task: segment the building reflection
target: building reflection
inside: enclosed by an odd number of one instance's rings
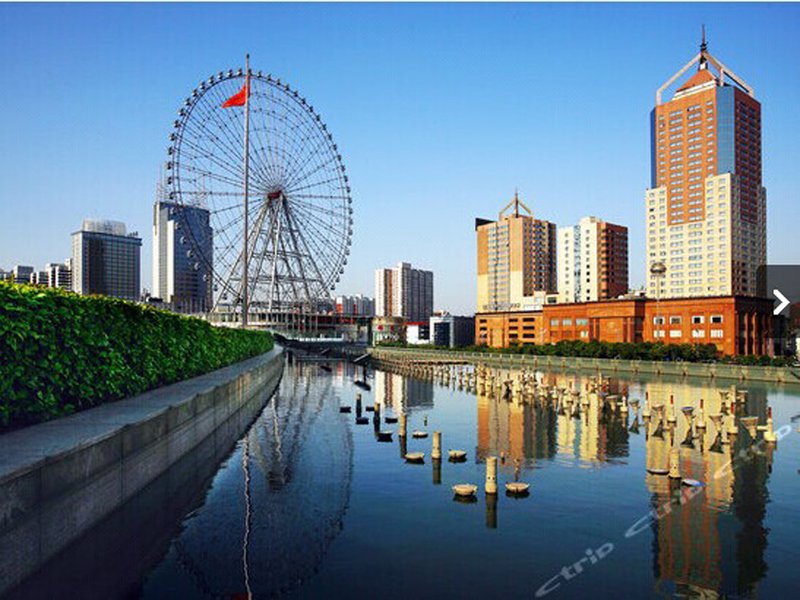
[[[653,521],[653,569],[659,588],[672,583],[675,594],[706,598],[753,595],[759,580],[766,574],[765,553],[768,532],[763,525],[768,498],[766,485],[772,458],[772,448],[755,444],[747,430],[739,424],[739,434],[732,438],[728,434],[734,415],[730,413],[730,398],[737,390],[718,386],[677,383],[648,383],[645,388],[653,405],[674,405],[677,418],[672,428],[668,427],[658,435],[660,424],[655,416],[646,427],[646,462],[648,469],[668,468],[670,450],[678,449],[681,476],[706,483],[704,491],[682,504],[676,504],[680,494],[687,491],[665,477],[647,473],[645,479],[653,507],[661,517]],[[752,390],[736,410],[736,417],[758,416],[760,424],[765,422],[767,411],[766,393]],[[696,415],[702,401],[706,427],[698,429],[696,417],[693,426],[683,413],[683,408],[692,408]]]
[[[433,382],[429,380],[414,378],[377,369],[374,373],[374,385],[373,389],[375,401],[383,406],[392,410],[397,414],[401,412],[412,412],[423,409],[430,410],[433,406]]]
[[[507,399],[490,392],[477,394],[477,457],[480,461],[487,456],[499,455],[513,462],[519,459],[529,466],[537,460],[561,457],[577,459],[587,465],[629,455],[628,432],[625,421],[619,413],[602,410],[602,399],[596,394],[586,394],[584,404],[577,400],[567,406],[549,399]],[[590,377],[553,374],[545,375],[537,374],[538,383],[563,389],[585,389]],[[620,388],[616,385],[609,387],[609,393],[618,393]],[[511,372],[501,373],[501,377],[511,377]]]
[[[765,444],[760,430],[753,438],[741,418],[757,417],[759,426],[765,425],[768,412],[766,391],[753,388],[744,393],[733,386],[710,382],[608,380],[597,392],[590,391],[591,377],[572,374],[536,374],[536,382],[553,390],[580,390],[580,395],[567,393],[550,397],[500,393],[489,388],[477,392],[477,460],[495,455],[503,458],[507,469],[518,461],[530,468],[538,461],[569,460],[586,467],[629,457],[632,435],[646,450],[645,465],[648,470],[669,470],[671,450],[677,450],[681,476],[706,484],[696,496],[678,480],[646,472],[644,476],[655,517],[651,525],[654,576],[658,593],[704,598],[754,596],[768,568],[765,558],[768,530],[763,526],[768,499],[767,484],[775,447]],[[643,403],[626,414],[602,399],[611,396],[639,399]],[[494,371],[499,381],[518,377],[519,371]],[[643,419],[644,399],[653,415],[648,420]]]

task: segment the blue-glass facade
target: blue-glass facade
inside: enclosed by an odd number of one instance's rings
[[[730,85],[717,88],[717,175],[725,173],[735,173],[735,88]]]

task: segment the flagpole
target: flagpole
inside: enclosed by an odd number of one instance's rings
[[[243,184],[244,190],[244,206],[243,225],[244,227],[242,260],[243,258],[242,277],[242,314],[241,327],[246,329],[248,322],[249,301],[248,282],[248,211],[249,163],[249,111],[250,81],[249,52],[246,56],[245,83],[245,104],[244,127],[244,180]]]

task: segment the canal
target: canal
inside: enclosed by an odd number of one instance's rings
[[[754,598],[795,597],[798,588],[793,570],[800,561],[800,390],[754,384],[733,389],[729,383],[631,376],[607,380],[596,395],[586,392],[590,374],[528,373],[540,386],[583,391],[572,404],[550,398],[526,399],[470,390],[468,367],[453,367],[449,381],[364,369],[340,362],[297,362],[287,363],[281,385],[252,426],[225,457],[201,454],[181,463],[17,589],[10,597],[243,598],[368,597],[372,598],[513,597],[592,598],[643,597]],[[736,409],[737,418],[755,415],[763,425],[770,409],[780,439],[775,446],[764,444],[762,430],[752,437],[740,420],[736,437],[720,432],[711,416],[726,413],[725,400],[746,389]],[[677,448],[681,477],[701,482],[695,488],[650,472],[669,467],[670,450]],[[484,495],[485,457],[499,456],[498,496]],[[651,406],[675,406],[674,426],[654,413],[647,422],[642,415],[645,397]],[[612,410],[604,395],[642,399],[638,411]],[[476,500],[469,502],[455,500],[451,487],[459,482],[479,485]],[[528,497],[506,496],[503,484],[516,479],[532,484]],[[378,441],[371,408],[375,401],[381,406],[381,429],[395,432],[389,442]],[[409,435],[404,445],[397,435],[398,426],[383,419],[406,412]],[[430,460],[433,431],[442,432],[443,461]],[[361,394],[367,424],[356,424],[355,395]],[[690,425],[687,406],[697,415],[702,401],[705,426]],[[465,449],[466,462],[449,462],[447,449]],[[404,452],[424,451],[423,464],[406,463]],[[372,390],[359,389],[352,382],[365,376]],[[414,430],[429,432],[427,439],[412,438]],[[352,413],[340,413],[340,405],[352,406]]]

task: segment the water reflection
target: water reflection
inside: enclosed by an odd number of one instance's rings
[[[758,583],[766,574],[765,550],[767,543],[767,531],[763,524],[768,500],[767,483],[774,447],[765,443],[759,434],[754,440],[745,428],[735,426],[736,420],[744,415],[757,416],[762,423],[767,419],[767,393],[756,389],[750,390],[745,401],[731,404],[737,389],[717,386],[679,383],[651,383],[642,387],[652,400],[685,409],[665,435],[647,437],[647,467],[656,468],[668,465],[670,450],[678,449],[681,475],[705,482],[704,493],[654,522],[654,576],[659,581],[672,582],[676,593],[698,597],[715,597],[719,594],[748,596],[754,593]],[[667,478],[647,474],[646,481],[654,506],[664,505],[676,491]],[[698,428],[697,414],[701,405],[708,421]],[[737,427],[738,435],[730,434]]]
[[[651,523],[654,589],[656,595],[706,598],[755,596],[767,572],[766,552],[769,529],[764,525],[769,497],[767,485],[776,447],[764,440],[768,411],[767,391],[756,387],[744,389],[711,381],[615,379],[571,373],[534,373],[525,370],[489,369],[476,375],[472,366],[424,367],[419,381],[434,382],[451,389],[462,388],[461,381],[471,381],[477,404],[477,435],[476,458],[481,463],[487,456],[498,456],[507,469],[512,463],[528,470],[569,463],[588,468],[625,466],[631,458],[633,439],[644,446],[644,468],[637,475],[647,491],[656,516]],[[376,381],[390,404],[402,406],[411,385],[399,375],[377,372]],[[485,495],[485,527],[498,528],[498,496]],[[676,454],[681,479],[668,478],[671,454]],[[680,481],[693,478],[705,485],[700,492],[690,492]],[[434,483],[441,482],[441,473],[434,472]]]
[[[293,371],[285,376],[279,390],[240,443],[234,455],[217,475],[203,507],[185,519],[179,536],[174,539],[164,560],[144,582],[142,597],[159,596],[169,589],[175,597],[215,596],[268,597],[291,590],[313,574],[321,562],[333,537],[340,531],[348,500],[352,466],[352,441],[345,415],[338,413],[339,403],[329,377],[317,377],[317,365],[296,362],[287,367]]]
[[[374,393],[376,401],[382,405],[390,408],[397,413],[429,409],[433,408],[433,383],[427,380],[405,377],[401,374],[382,371],[374,371]]]

